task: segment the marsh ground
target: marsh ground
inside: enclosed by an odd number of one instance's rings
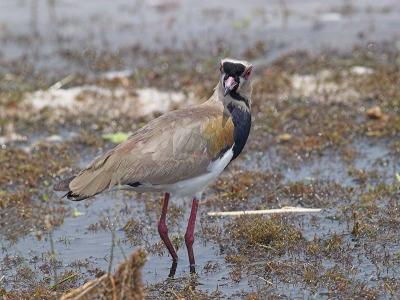
[[[73,1],[4,1],[0,10],[0,121],[0,246],[0,294],[4,299],[37,298],[56,298],[62,293],[110,270],[136,249],[143,248],[149,253],[142,275],[149,299],[180,298],[274,298],[359,298],[382,299],[396,298],[400,291],[399,191],[400,187],[400,87],[399,6],[392,0],[376,4],[365,1],[324,2],[279,1],[266,7],[261,1],[250,2],[240,10],[218,4],[203,2],[194,8],[186,2],[174,1],[142,2],[76,6]],[[51,189],[53,182],[84,166],[94,156],[114,145],[102,137],[116,132],[130,133],[164,111],[200,102],[210,94],[217,79],[217,59],[228,55],[244,57],[256,64],[252,112],[254,121],[250,139],[243,154],[206,193],[202,201],[196,236],[197,276],[190,276],[183,239],[184,230],[190,207],[190,199],[174,199],[171,205],[168,222],[180,259],[174,280],[167,278],[171,262],[157,234],[156,224],[160,211],[161,195],[141,195],[122,191],[104,194],[88,201],[75,203],[60,199]],[[206,215],[210,211],[275,208],[284,206],[323,207],[320,214],[230,218],[213,218]]]

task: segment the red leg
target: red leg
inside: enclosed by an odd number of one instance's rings
[[[168,229],[166,223],[166,216],[168,208],[169,198],[169,193],[165,193],[163,201],[162,213],[159,222],[158,227],[158,231],[160,236],[168,250],[174,261],[178,261],[178,257],[174,248],[168,236]]]
[[[198,199],[194,198],[193,198],[191,211],[185,236],[185,241],[188,253],[190,265],[190,272],[193,273],[195,272],[195,261],[193,251],[194,236],[194,232],[196,217],[199,201]]]

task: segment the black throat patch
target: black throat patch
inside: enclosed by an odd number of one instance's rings
[[[242,151],[247,141],[250,132],[251,124],[251,115],[249,111],[240,108],[231,103],[229,103],[227,107],[231,114],[234,126],[234,139],[233,156],[231,161],[235,159]]]
[[[247,108],[250,109],[250,107],[248,99],[244,97],[238,93],[237,92],[236,90],[230,92],[230,96],[234,99],[239,101],[244,102]]]

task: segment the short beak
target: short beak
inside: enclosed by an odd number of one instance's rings
[[[233,77],[231,76],[229,76],[224,82],[224,96],[225,96],[230,92],[236,87],[237,83]]]

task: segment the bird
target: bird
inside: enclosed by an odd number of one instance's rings
[[[195,273],[195,259],[193,249],[195,224],[199,203],[203,192],[242,151],[248,139],[252,122],[251,111],[252,77],[253,65],[244,60],[225,58],[220,61],[218,83],[209,99],[201,104],[168,112],[151,121],[131,135],[127,140],[95,159],[85,168],[73,176],[57,182],[54,186],[54,190],[68,192],[63,196],[74,201],[80,201],[114,188],[120,188],[143,192],[163,192],[162,210],[158,225],[158,231],[161,239],[170,253],[176,270],[178,256],[169,238],[166,220],[170,195],[174,197],[190,196],[192,200],[190,216],[184,238],[187,249],[191,273]]]

